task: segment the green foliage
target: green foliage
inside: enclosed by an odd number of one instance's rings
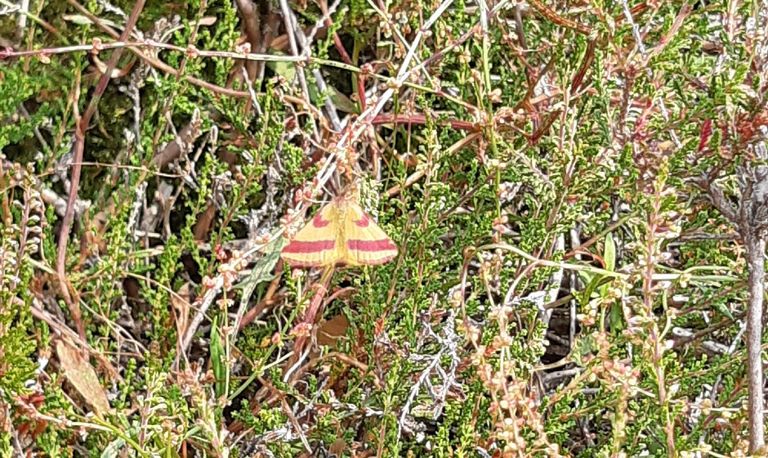
[[[768,119],[759,94],[765,83],[759,70],[757,6],[744,3],[617,2],[494,4],[347,1],[337,4],[288,2],[297,23],[282,17],[282,2],[253,2],[251,14],[237,8],[250,2],[219,1],[145,4],[130,42],[152,39],[124,51],[117,68],[126,70],[97,94],[97,83],[114,48],[90,49],[114,41],[105,29],[123,30],[132,2],[84,4],[103,24],[95,24],[71,3],[53,1],[26,16],[0,16],[1,39],[15,42],[0,71],[0,454],[27,451],[48,456],[297,456],[307,453],[341,456],[690,456],[694,453],[744,454],[747,435],[745,354],[742,342],[746,298],[744,249],[736,232],[702,194],[701,176],[721,186],[732,205],[740,202],[739,166],[749,165]],[[278,258],[286,239],[325,201],[351,183],[360,188],[360,203],[399,247],[398,257],[384,266],[335,269],[319,302],[322,280],[317,271],[293,269]],[[98,374],[113,411],[97,417],[51,353],[52,343],[77,328],[62,288],[70,292],[82,311],[86,334],[74,342]],[[94,97],[100,97],[97,112],[87,125],[74,224],[64,251],[64,279],[56,274],[59,234],[69,191],[77,123]],[[244,61],[231,57],[249,47],[277,59]],[[159,159],[176,146],[179,152],[161,165]],[[308,60],[294,62],[293,45]]]
[[[1,202],[4,208],[11,211],[6,214],[8,224],[0,228],[0,402],[3,406],[2,414],[7,420],[10,415],[25,415],[13,408],[17,397],[35,393],[27,384],[35,378],[36,365],[32,359],[35,349],[34,328],[30,308],[35,298],[31,290],[34,274],[33,260],[37,257],[43,233],[43,203],[28,170],[17,168],[0,172],[0,186],[8,190]],[[10,456],[11,431],[0,431],[0,437],[4,445],[0,445]]]

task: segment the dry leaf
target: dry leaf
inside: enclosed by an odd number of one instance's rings
[[[339,437],[333,442],[329,448],[329,452],[337,456],[341,456],[347,449],[347,445],[343,438]]]
[[[83,358],[79,350],[70,343],[64,339],[58,339],[56,346],[56,350],[61,367],[65,377],[74,387],[96,414],[102,416],[108,413],[110,409],[109,403],[105,392],[99,381],[95,371],[88,361]]]
[[[175,321],[178,335],[181,336],[186,334],[189,321],[191,296],[191,290],[189,282],[182,285],[177,294],[170,294],[170,301],[176,311]]]
[[[340,314],[320,324],[317,334],[317,341],[318,345],[323,345],[330,346],[335,344],[339,339],[345,335],[350,323],[344,314]]]

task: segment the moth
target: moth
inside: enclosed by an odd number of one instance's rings
[[[295,267],[314,267],[343,265],[354,266],[383,264],[394,258],[398,252],[397,246],[375,222],[365,213],[352,195],[346,194],[335,198],[318,212],[293,238],[282,250],[281,255],[284,260]]]

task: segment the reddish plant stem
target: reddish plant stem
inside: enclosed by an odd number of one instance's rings
[[[545,3],[538,0],[530,0],[529,3],[536,11],[557,25],[570,29],[585,35],[589,35],[591,31],[588,27],[559,15],[552,9],[548,7]]]
[[[123,48],[118,48],[113,53],[105,69],[100,78],[87,108],[83,116],[76,120],[74,155],[72,166],[70,187],[65,214],[63,219],[58,242],[56,268],[62,294],[68,306],[70,313],[79,333],[81,338],[86,339],[85,328],[82,321],[82,316],[77,296],[73,298],[69,291],[69,283],[66,277],[66,256],[68,239],[74,216],[74,207],[78,192],[83,159],[85,133],[98,106],[99,101],[107,86],[112,72],[122,54]],[[138,0],[135,4],[130,16],[120,37],[120,41],[127,40],[136,23],[144,5],[144,0]]]
[[[662,415],[665,421],[664,428],[666,439],[667,453],[669,457],[677,456],[674,431],[674,422],[670,413],[669,402],[666,386],[666,379],[663,356],[665,346],[655,321],[649,328],[649,338],[652,349],[652,359],[658,393],[658,401],[662,410]],[[643,294],[644,312],[649,316],[653,316],[655,291],[653,278],[658,250],[656,235],[665,223],[661,218],[661,197],[657,194],[653,200],[651,214],[649,215],[646,245],[646,264],[643,276],[643,284],[642,288]]]
[[[407,115],[403,114],[399,115],[383,114],[375,117],[370,123],[374,125],[393,123],[398,124],[415,124],[422,125],[426,124],[426,116],[422,114],[413,114]],[[478,126],[472,122],[456,120],[449,120],[444,121],[453,128],[459,130],[474,131],[478,131]]]
[[[317,319],[318,312],[328,291],[328,287],[336,267],[330,266],[325,269],[319,282],[315,285],[316,289],[315,293],[311,300],[308,308],[304,315],[304,318],[298,326],[303,326],[310,330],[308,333],[301,332],[297,337],[294,346],[294,357],[297,361],[300,358],[308,339],[311,335],[311,330]],[[290,367],[291,365],[286,366]]]

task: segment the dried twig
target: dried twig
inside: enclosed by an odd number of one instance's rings
[[[304,53],[298,51],[297,38],[299,28],[296,22],[296,19],[288,5],[287,0],[280,0],[280,5],[288,38],[291,51],[294,56],[298,56]],[[299,66],[296,73],[302,90],[302,94],[308,106],[312,106],[305,75],[303,67]],[[313,118],[309,118],[315,140],[319,142],[320,140],[319,132]]]
[[[761,353],[762,321],[764,299],[766,232],[768,225],[768,166],[762,165],[768,157],[768,150],[764,141],[754,145],[754,152],[760,162],[746,164],[738,168],[740,193],[738,209],[734,209],[720,186],[706,177],[698,180],[698,184],[706,190],[713,204],[738,230],[744,243],[747,258],[749,299],[748,303],[746,333],[747,357],[747,369],[749,382],[748,407],[750,430],[750,453],[756,453],[765,448],[763,373]]]
[[[459,361],[458,351],[461,338],[454,332],[455,310],[450,309],[443,323],[442,332],[439,334],[432,329],[428,314],[422,317],[423,335],[424,340],[420,339],[422,347],[427,341],[437,344],[438,351],[434,354],[413,354],[408,358],[415,363],[427,363],[411,389],[398,421],[398,439],[404,429],[411,430],[410,425],[406,418],[410,413],[412,404],[423,387],[427,387],[427,392],[435,403],[431,407],[431,413],[434,419],[439,418],[447,399],[448,394],[454,386],[460,389],[461,385],[456,382],[456,372]],[[447,368],[443,368],[443,356],[448,356],[450,360]],[[437,377],[440,382],[438,386],[433,385],[432,377]]]

